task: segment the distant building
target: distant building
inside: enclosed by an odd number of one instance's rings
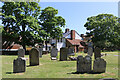
[[[63,33],[63,37],[59,39],[55,40],[57,39],[51,39],[50,42],[52,44],[56,44],[57,43],[57,45],[56,45],[58,50],[59,52],[60,50],[60,48],[63,47],[73,47],[75,52],[82,51],[84,50],[84,47],[79,43],[83,40],[80,39],[82,39],[80,35],[74,30],[71,30],[71,31],[67,28],[66,30],[65,28],[65,33]],[[56,42],[56,41],[57,41],[58,42]]]

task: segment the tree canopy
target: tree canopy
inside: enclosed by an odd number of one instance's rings
[[[41,15],[39,17],[40,21],[39,19],[39,22],[43,30],[45,31],[46,35],[44,36],[46,40],[46,41],[46,43],[48,38],[57,38],[55,39],[62,37],[62,33],[63,33],[60,27],[64,27],[65,25],[65,19],[63,17],[59,16],[57,16],[58,12],[58,10],[53,8],[54,7],[47,7],[41,11]],[[46,47],[46,50],[48,48]],[[47,44],[47,43],[46,44],[47,47]]]
[[[32,45],[35,41],[36,40],[42,40],[42,38],[38,36],[40,35],[38,34],[34,34],[38,32],[36,31],[39,31],[41,28],[38,23],[38,19],[37,21],[38,16],[40,13],[40,8],[38,4],[39,3],[33,2],[4,2],[4,5],[2,7],[2,24],[4,25],[4,29],[2,35],[9,36],[7,35],[11,36],[18,38],[19,38],[16,42],[22,45],[25,50],[25,45]]]
[[[104,48],[108,46],[108,45],[111,46],[115,46],[120,45],[120,41],[119,43],[120,38],[120,34],[119,31],[120,33],[120,28],[118,20],[119,20],[118,17],[115,16],[111,14],[98,14],[100,15],[89,17],[88,16],[87,21],[84,26],[85,28],[86,26],[86,28],[89,32],[86,33],[89,35],[93,35],[94,37],[92,38],[92,42],[93,41],[95,46],[100,46],[98,47]]]

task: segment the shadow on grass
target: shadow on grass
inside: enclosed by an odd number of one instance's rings
[[[28,65],[25,67],[29,67],[38,66],[40,65]]]
[[[92,72],[76,72],[66,73],[69,74],[86,74],[84,73],[91,74],[100,74],[104,72],[96,72],[90,71]]]
[[[13,74],[13,72],[6,72],[6,74]]]

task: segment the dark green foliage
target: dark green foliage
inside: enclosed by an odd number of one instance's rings
[[[94,16],[87,18],[87,21],[85,25],[84,26],[89,32],[87,34],[91,35],[91,34],[95,36],[92,38],[92,39],[94,43],[95,46],[98,46],[102,48],[111,47],[109,46],[113,47],[114,45],[114,47],[118,45],[120,45],[120,41],[119,43],[120,37],[120,33],[119,35],[120,30],[118,32],[118,28],[119,30],[120,28],[118,20],[118,17],[115,16],[111,14],[100,14],[96,16]]]
[[[2,24],[4,25],[3,36],[9,36],[9,37],[13,36],[16,41],[14,42],[21,44],[25,49],[25,45],[33,45],[33,43],[35,43],[37,41],[41,41],[42,39],[43,38],[38,36],[40,35],[36,34],[35,34],[37,30],[38,32],[41,28],[38,23],[37,17],[40,13],[40,8],[38,4],[39,3],[33,2],[4,2],[4,5],[2,7]]]

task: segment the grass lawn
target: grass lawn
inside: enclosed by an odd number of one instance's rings
[[[17,54],[16,56],[11,55],[13,56],[7,55],[2,55],[2,78],[118,78],[118,54],[120,57],[120,53],[116,52],[103,52],[108,54],[106,55],[108,56],[104,56],[101,58],[104,58],[107,62],[107,66],[106,71],[105,73],[97,74],[86,74],[88,73],[82,74],[72,74],[72,72],[76,72],[76,61],[59,61],[59,57],[57,61],[51,61],[50,56],[49,54],[45,55],[44,54],[42,58],[40,58],[40,65],[38,66],[31,66],[27,67],[26,68],[26,72],[24,73],[18,73],[14,74],[13,71],[13,60],[17,58]],[[29,59],[29,55],[24,56],[27,58],[28,58],[27,62],[26,60],[26,65],[28,66],[29,64]],[[74,56],[82,55],[86,56],[85,55],[84,53],[78,53]],[[91,58],[94,59],[94,57]]]

